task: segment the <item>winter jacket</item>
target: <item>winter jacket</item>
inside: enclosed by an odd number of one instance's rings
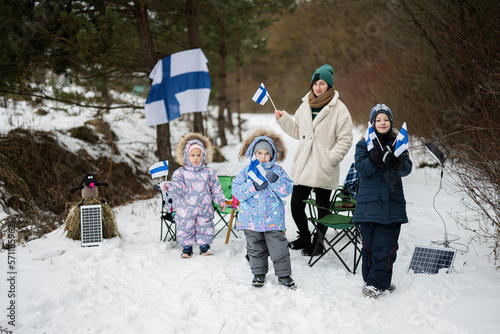
[[[176,158],[177,162],[184,165],[176,170],[173,174],[169,187],[168,194],[176,199],[176,220],[183,220],[201,215],[213,218],[214,212],[212,202],[219,203],[225,200],[221,185],[215,173],[211,168],[206,166],[204,163],[212,157],[211,151],[212,147],[208,137],[197,134],[189,134],[179,141],[176,152]],[[192,143],[196,143],[203,147],[202,154],[203,158],[201,164],[193,167],[188,158],[188,148]]]
[[[198,216],[199,215],[207,216],[213,219],[214,209],[211,202],[220,203],[225,199],[222,188],[214,171],[205,165],[195,167],[189,166],[185,166],[178,168],[174,173],[170,185],[171,187],[168,194],[176,198],[175,206],[176,208],[176,219],[180,219]]]
[[[389,166],[385,164],[381,168],[376,168],[370,160],[365,139],[361,139],[356,145],[355,160],[355,167],[360,176],[356,208],[353,215],[353,222],[358,223],[367,222],[384,224],[397,223],[407,223],[406,204],[403,190],[402,177],[409,175],[412,169],[412,163],[407,150],[402,153],[405,159],[405,164],[402,170],[398,172],[391,171]],[[393,134],[389,141],[389,145],[393,145],[395,138]],[[374,145],[379,149],[379,143],[375,141]]]
[[[248,165],[241,171],[233,181],[232,186],[232,193],[234,197],[240,201],[237,229],[246,229],[261,232],[276,230],[285,231],[285,209],[282,199],[292,193],[293,183],[283,168],[275,163],[278,160],[283,160],[287,150],[283,151],[284,146],[273,144],[278,140],[272,140],[267,136],[256,136],[248,146],[245,155],[250,158],[253,156],[253,150],[256,143],[260,140],[265,139],[270,143],[276,153],[269,162],[261,163],[266,171],[271,170],[278,175],[277,181],[273,183],[269,183],[268,187],[261,191],[257,191],[254,186],[252,181],[248,179]],[[247,148],[244,142],[243,147]]]
[[[286,133],[299,141],[298,147],[294,158],[291,175],[294,184],[334,190],[338,188],[339,183],[340,163],[349,150],[352,144],[352,131],[353,127],[350,113],[347,108],[339,99],[339,93],[335,90],[335,95],[331,100],[320,112],[313,121],[311,108],[308,101],[309,92],[302,100],[303,102],[295,113],[295,120],[286,112],[277,122]]]

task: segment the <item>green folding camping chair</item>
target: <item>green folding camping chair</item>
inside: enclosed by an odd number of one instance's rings
[[[357,173],[354,169],[354,164],[350,167],[355,171],[354,180],[350,169],[346,182],[335,191],[333,195],[328,208],[322,207],[317,205],[315,199],[310,198],[304,201],[307,205],[309,210],[308,220],[313,224],[318,234],[321,243],[325,246],[323,252],[315,259],[311,256],[308,263],[311,267],[331,251],[340,261],[350,273],[355,274],[358,266],[361,260],[361,233],[358,225],[352,223],[352,215],[355,209],[356,203],[356,195],[358,187],[358,183]],[[328,214],[321,218],[318,217],[318,209],[328,210]],[[328,227],[323,234],[317,227],[321,225]],[[348,258],[352,255],[352,261]],[[348,178],[352,184],[347,182]]]
[[[232,195],[232,182],[235,176],[219,176],[219,181],[222,187],[226,200],[226,207],[224,211],[215,203],[214,204],[215,211],[218,217],[218,221],[214,224],[217,230],[215,236],[217,236],[220,232],[226,228],[228,229],[227,231],[225,243],[227,244],[231,233],[236,237],[238,237],[232,227],[232,224],[235,219],[237,219],[238,211],[236,200]]]

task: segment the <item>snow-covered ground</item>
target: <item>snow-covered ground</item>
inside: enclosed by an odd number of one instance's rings
[[[439,188],[440,170],[428,168],[415,169],[404,181],[410,223],[403,226],[393,280],[398,287],[394,293],[384,295],[375,300],[362,296],[363,281],[360,274],[350,275],[331,252],[313,267],[307,265],[308,258],[301,256],[299,251],[291,251],[293,277],[298,287],[294,292],[278,284],[271,265],[266,285],[261,290],[250,286],[252,276],[246,258],[246,244],[242,232],[225,244],[225,231],[218,236],[212,246],[215,255],[210,257],[194,256],[190,259],[180,259],[180,246],[174,242],[160,243],[160,198],[139,201],[116,208],[118,225],[122,238],[107,240],[98,247],[81,248],[80,242],[66,238],[62,228],[15,249],[16,273],[15,299],[8,297],[9,283],[8,252],[0,253],[0,308],[0,326],[8,329],[9,302],[16,301],[15,333],[301,333],[498,333],[500,321],[497,314],[500,304],[500,274],[490,257],[491,249],[486,243],[468,243],[472,233],[458,226],[448,213],[461,211],[460,194],[454,194],[446,181],[436,199],[436,208],[444,219],[449,238],[461,238],[453,246],[459,248],[452,273],[431,275],[407,273],[415,245],[430,246],[445,239],[443,222],[433,207],[433,198]],[[146,149],[154,150],[154,129],[146,127],[144,119],[136,119],[132,122],[116,117],[112,122],[122,143],[130,142],[129,150],[136,149],[134,145],[146,145]],[[228,162],[210,165],[220,175],[235,175],[248,162],[236,160],[240,143],[235,142],[222,150]],[[246,132],[263,125],[281,132],[274,119],[273,113],[262,115],[244,115]],[[289,174],[297,142],[283,133],[290,153],[283,165]],[[58,115],[59,126],[80,126],[84,116],[73,116],[72,121],[66,113]],[[287,237],[294,240],[296,233],[287,198]],[[23,124],[37,129],[55,126],[53,121],[36,119]],[[12,128],[22,115],[10,112],[9,124],[4,118],[2,134]],[[354,156],[354,146],[342,163],[341,176],[345,176]],[[151,160],[138,167],[146,169],[155,161]],[[175,133],[183,133],[180,123],[176,123]],[[355,143],[362,133],[358,128],[354,133]],[[72,140],[65,136],[66,144]]]

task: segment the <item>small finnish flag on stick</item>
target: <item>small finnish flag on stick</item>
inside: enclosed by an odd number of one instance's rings
[[[268,181],[265,175],[266,173],[265,169],[264,168],[257,158],[255,154],[252,157],[251,163],[250,163],[248,171],[248,180],[256,182],[258,185],[262,185],[264,182]],[[277,196],[275,195],[273,191],[271,191],[272,196],[277,200],[278,200]]]
[[[262,82],[259,88],[252,98],[252,100],[262,105],[264,105],[268,100],[268,96],[267,91],[263,83]]]
[[[252,98],[252,100],[262,105],[264,105],[268,100],[269,99],[276,111],[276,106],[275,106],[273,101],[263,83],[262,82],[259,88]]]
[[[397,157],[401,155],[404,151],[408,149],[408,134],[406,124],[406,122],[404,122],[400,131],[396,138],[397,142],[396,143],[394,155]]]
[[[168,161],[161,161],[156,163],[149,168],[149,171],[153,179],[154,178],[155,178],[163,176],[168,174]]]
[[[369,151],[374,148],[374,145],[373,141],[376,137],[376,133],[375,133],[373,128],[370,122],[368,122],[368,128],[366,132],[365,133],[364,138],[367,144],[367,150]]]
[[[265,174],[266,173],[264,168],[260,163],[254,153],[248,170],[248,180],[254,181],[258,184],[261,185],[265,182],[267,181]]]

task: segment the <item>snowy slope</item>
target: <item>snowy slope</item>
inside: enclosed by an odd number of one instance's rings
[[[404,181],[410,223],[403,226],[393,280],[397,287],[397,291],[374,300],[361,295],[363,284],[360,274],[350,275],[331,253],[310,269],[300,251],[291,251],[293,276],[298,286],[295,292],[279,286],[271,266],[265,287],[257,290],[250,285],[252,276],[245,255],[245,241],[241,232],[237,232],[240,238],[231,237],[229,244],[224,245],[225,231],[217,237],[212,247],[215,255],[211,257],[194,256],[190,259],[180,259],[180,246],[174,242],[160,243],[160,198],[140,201],[117,208],[117,221],[122,237],[106,240],[100,247],[82,248],[79,242],[66,238],[62,228],[16,249],[17,271],[17,309],[15,333],[300,333],[497,333],[500,321],[496,313],[500,304],[500,275],[489,257],[491,250],[487,244],[471,244],[469,253],[458,252],[453,273],[432,275],[406,273],[415,245],[429,245],[444,238],[443,223],[432,207],[432,199],[439,187],[439,169],[415,169]],[[451,192],[445,182],[436,200],[436,207],[444,218],[448,233],[458,236],[460,243],[467,243],[472,234],[458,227],[448,213],[460,211],[460,195]],[[229,162],[211,165],[219,175],[235,175],[247,162],[237,161],[238,143],[222,150]],[[7,323],[7,253],[3,252],[0,257],[3,278],[0,278],[0,305],[4,311],[0,317],[0,326],[6,327]],[[260,115],[245,115],[247,131],[264,124],[279,131],[272,114]],[[284,134],[290,154],[282,166],[290,173],[296,142]],[[287,237],[294,239],[296,234],[287,197]],[[353,147],[342,164],[341,176],[345,176],[354,155]],[[152,130],[146,128],[144,136],[152,136]],[[360,131],[355,130],[355,142],[361,135]]]

